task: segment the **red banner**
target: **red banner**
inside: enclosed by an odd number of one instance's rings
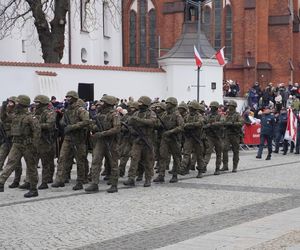
[[[249,145],[259,145],[260,143],[260,137],[261,125],[259,124],[256,124],[252,125],[245,125],[244,128],[244,144]]]

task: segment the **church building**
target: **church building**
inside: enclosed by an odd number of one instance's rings
[[[224,68],[224,80],[234,80],[240,83],[242,93],[245,93],[254,82],[258,81],[262,86],[266,86],[269,82],[278,83],[300,82],[300,21],[299,17],[300,7],[300,0],[220,0],[202,1],[196,0],[192,1],[186,0],[122,0],[123,28],[123,66],[156,67],[158,59],[170,51],[185,30],[184,24],[198,22],[199,15],[201,19],[201,28],[212,46],[216,51],[225,46],[225,56],[228,61]],[[195,3],[200,5],[200,8],[195,7]],[[198,9],[201,9],[201,15],[198,14]]]

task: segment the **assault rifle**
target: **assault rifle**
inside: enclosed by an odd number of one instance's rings
[[[0,126],[0,134],[1,142],[4,143],[9,144],[7,145],[11,146],[11,140],[9,139],[3,126],[3,124],[1,121]]]
[[[168,130],[165,125],[160,116],[157,115],[157,117],[160,122],[162,126],[164,131],[167,131]],[[180,143],[178,141],[178,139],[176,135],[177,134],[172,133],[171,135],[175,140],[176,144]]]
[[[78,152],[76,144],[74,143],[74,139],[72,135],[70,133],[69,137],[70,135],[70,139],[72,147],[74,151],[74,155],[76,154],[77,156],[77,152]],[[69,117],[66,112],[64,112],[64,116],[63,114],[65,124],[66,126],[71,125],[71,123]]]
[[[138,135],[139,139],[143,141],[150,150],[152,150],[152,146],[150,145],[148,141],[145,137],[144,133],[143,132],[140,128],[136,127],[130,126],[124,122],[122,122],[120,123],[130,131],[132,131],[132,130]]]
[[[110,145],[106,138],[103,138],[103,140],[107,149],[108,153],[110,158],[112,158],[111,150]],[[95,116],[95,121],[97,126],[101,133],[102,132],[104,131],[104,128],[102,124],[98,118],[96,117]]]

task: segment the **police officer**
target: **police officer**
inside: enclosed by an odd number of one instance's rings
[[[286,108],[283,107],[280,111],[280,113],[275,114],[275,148],[274,153],[278,153],[279,151],[279,145],[282,138],[283,140],[283,154],[285,155],[287,154],[288,146],[288,140],[284,139],[285,134],[287,125],[287,112]]]
[[[36,107],[35,116],[39,121],[41,128],[41,137],[39,141],[38,148],[38,160],[40,157],[42,164],[42,182],[38,189],[48,189],[48,184],[53,182],[54,167],[55,147],[55,142],[56,138],[55,131],[56,113],[48,108],[50,100],[47,96],[43,95],[39,95],[35,97],[34,102]]]
[[[274,132],[274,128],[275,120],[273,114],[271,114],[271,110],[267,107],[263,112],[261,119],[261,126],[260,141],[259,150],[258,150],[256,158],[261,159],[264,146],[264,142],[267,141],[268,153],[266,160],[270,160],[271,159],[272,149],[272,140]]]
[[[106,157],[106,159],[109,163],[110,169],[111,169],[110,180],[111,187],[106,191],[109,193],[119,192],[117,188],[119,174],[118,167],[118,135],[121,130],[120,118],[118,112],[114,108],[114,106],[117,102],[117,98],[113,96],[106,95],[101,98],[100,102],[103,107],[101,108],[101,112],[97,114],[96,119],[96,125],[92,129],[94,141],[95,145],[93,149],[93,156],[91,169],[92,183],[84,190],[89,193],[98,192],[98,187],[103,158]]]
[[[241,116],[238,112],[236,112],[237,103],[235,101],[231,100],[228,103],[228,110],[226,114],[224,119],[225,131],[224,145],[223,152],[223,167],[220,171],[227,171],[228,169],[228,151],[230,150],[230,146],[232,147],[233,155],[233,167],[232,172],[237,172],[237,168],[239,160],[239,148],[241,135],[241,131],[243,123],[243,120]]]
[[[28,108],[30,104],[30,98],[25,95],[18,95],[16,102],[15,115],[12,121],[11,134],[13,138],[12,141],[12,147],[9,153],[7,162],[0,176],[0,192],[4,192],[4,184],[11,174],[15,169],[18,165],[22,157],[24,157],[26,163],[28,176],[28,181],[30,184],[30,188],[29,192],[25,193],[24,197],[29,198],[38,196],[37,186],[38,180],[38,173],[36,165],[37,151],[37,147],[40,137],[41,133],[40,126],[38,120],[32,114],[28,112]]]
[[[124,185],[131,186],[135,186],[135,178],[139,162],[141,161],[145,169],[145,180],[144,187],[151,187],[151,180],[153,176],[154,155],[153,144],[153,140],[154,128],[157,123],[157,118],[155,113],[149,109],[151,103],[151,99],[147,96],[141,96],[138,101],[139,105],[139,110],[129,119],[129,124],[132,128],[132,132],[134,139],[131,154],[131,162],[128,174],[128,180],[124,182]]]
[[[55,183],[50,186],[56,188],[65,186],[64,182],[66,178],[66,172],[69,164],[73,159],[75,157],[77,165],[77,182],[73,189],[74,190],[78,190],[83,189],[83,183],[85,176],[86,152],[86,132],[89,125],[89,112],[83,108],[81,102],[78,102],[79,97],[77,91],[69,91],[66,95],[68,106],[64,113],[61,121],[64,127],[64,139],[63,143],[61,147],[60,156],[58,163]]]
[[[170,181],[170,183],[178,182],[177,171],[180,166],[181,158],[181,145],[179,140],[178,135],[182,130],[182,127],[184,122],[182,117],[176,108],[177,108],[178,102],[175,97],[169,97],[166,101],[166,110],[161,117],[158,117],[158,122],[163,131],[160,146],[160,152],[159,154],[160,158],[159,163],[160,161],[159,173],[158,177],[153,182],[164,182],[165,171],[170,161],[170,153],[173,158],[173,175]]]

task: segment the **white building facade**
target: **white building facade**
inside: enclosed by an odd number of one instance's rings
[[[63,58],[60,63],[67,64],[109,65],[122,66],[122,39],[121,6],[121,0],[101,0],[97,1],[79,0],[71,0],[70,10],[67,15],[67,20],[65,36],[65,46]],[[40,44],[34,23],[34,19],[30,18],[23,27],[20,21],[12,30],[9,35],[0,41],[0,61],[21,62],[31,62],[42,63],[43,61],[41,48]],[[51,13],[49,15],[51,19]]]

